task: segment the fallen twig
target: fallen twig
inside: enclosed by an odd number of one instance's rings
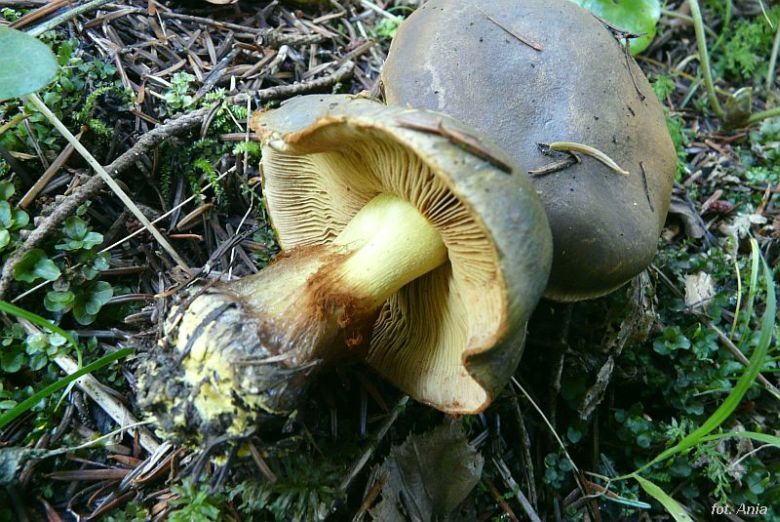
[[[346,492],[352,481],[360,472],[371,457],[379,444],[400,414],[405,408],[410,397],[404,395],[397,403],[364,451],[358,460],[354,463],[349,471],[338,487],[339,492]]]
[[[261,90],[254,95],[256,101],[263,102],[280,98],[286,98],[325,88],[330,87],[349,78],[352,74],[353,69],[355,65],[353,61],[346,61],[337,68],[333,73],[313,80],[286,85],[282,85]]]
[[[20,208],[25,209],[30,205],[51,180],[56,175],[71,156],[74,150],[73,145],[69,143],[33,185],[24,195],[20,200],[18,204]],[[75,136],[77,140],[80,140],[83,133],[83,131]]]
[[[82,14],[95,9],[109,2],[111,0],[92,0],[91,2],[78,6],[59,15],[27,31],[27,33],[33,36],[39,36],[45,32],[55,28],[61,24]]]
[[[502,30],[522,43],[535,50],[536,51],[543,51],[543,47],[541,44],[521,35],[515,31],[512,30],[497,20],[493,17],[478,8],[479,11],[490,21]]]
[[[529,519],[533,522],[541,522],[541,519],[525,496],[512,476],[510,471],[506,464],[501,459],[493,458],[493,464],[501,476],[507,488],[515,493],[515,497],[518,501]]]

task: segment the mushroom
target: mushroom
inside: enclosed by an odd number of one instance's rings
[[[449,117],[431,112],[394,108],[359,96],[303,96],[256,115],[251,124],[262,140],[265,205],[284,253],[258,274],[197,290],[170,311],[165,324],[165,345],[141,366],[138,382],[140,405],[154,414],[165,432],[183,439],[245,434],[267,414],[284,414],[296,408],[314,369],[358,356],[412,397],[448,413],[476,413],[486,408],[513,372],[520,358],[526,323],[546,284],[552,252],[551,236],[541,203],[524,173]]]
[[[544,205],[554,235],[553,266],[545,296],[558,301],[573,301],[596,297],[612,291],[646,268],[653,258],[670,201],[676,166],[675,150],[665,124],[664,113],[643,73],[602,22],[569,0],[494,0],[429,0],[402,23],[392,43],[381,78],[387,103],[439,111],[449,114],[499,145],[518,164],[531,169],[532,179]]]

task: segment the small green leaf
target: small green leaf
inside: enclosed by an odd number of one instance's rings
[[[10,234],[7,230],[1,229],[0,230],[0,250],[1,250],[7,246],[10,242]]]
[[[73,306],[73,315],[77,322],[83,325],[91,324],[95,319],[102,306],[108,302],[113,295],[113,289],[109,283],[102,281],[97,281],[87,285],[83,292],[78,295]]]
[[[8,181],[2,181],[0,184],[0,200],[8,200],[15,193],[15,189],[12,183]]]
[[[7,201],[0,201],[0,226],[4,229],[9,229],[13,224],[13,215],[11,207]]]
[[[660,503],[674,519],[677,522],[693,522],[693,520],[687,513],[682,506],[658,486],[641,476],[635,475],[634,477],[647,494],[651,496]]]
[[[25,360],[25,355],[22,350],[15,348],[10,350],[4,350],[0,359],[0,367],[4,372],[11,373],[18,372]]]
[[[661,5],[659,0],[570,0],[610,23],[618,29],[627,31],[641,37],[630,39],[630,49],[633,56],[648,48],[656,33],[656,25],[660,18],[661,12]]]
[[[90,250],[95,246],[101,244],[103,241],[103,235],[97,232],[91,231],[86,234],[86,235],[83,239],[83,248],[86,250]]]
[[[54,77],[57,71],[57,63],[54,55],[48,46],[37,39],[24,33],[5,26],[0,26],[0,79],[0,100],[19,97],[37,91],[49,83]]]
[[[65,311],[71,307],[75,299],[75,294],[70,291],[48,291],[44,298],[44,306],[48,311],[55,312],[60,312]]]
[[[32,282],[40,278],[51,281],[55,280],[60,277],[61,273],[56,264],[48,258],[43,250],[39,249],[33,249],[24,256],[13,268],[14,278],[19,281]]]
[[[110,266],[109,264],[110,258],[110,254],[107,252],[105,252],[97,255],[92,263],[92,268],[98,271],[108,270]]]
[[[29,366],[32,371],[36,371],[40,370],[45,367],[48,362],[48,357],[43,353],[39,354],[35,354],[30,357]]]
[[[68,342],[67,338],[55,332],[49,335],[49,339],[48,340],[50,345],[54,347],[62,347]]]
[[[25,342],[26,346],[26,352],[31,355],[43,352],[47,348],[49,343],[48,336],[44,333],[36,333],[28,336]]]
[[[71,239],[80,240],[84,238],[88,232],[88,226],[86,222],[77,216],[71,216],[64,221],[63,228],[64,233]]]
[[[25,211],[17,209],[13,209],[12,214],[13,224],[11,228],[17,230],[26,226],[29,224],[29,215]]]
[[[64,222],[63,231],[68,239],[62,243],[55,245],[57,250],[73,251],[82,250],[89,250],[103,241],[103,235],[96,232],[90,231],[87,222],[77,216],[72,216]]]

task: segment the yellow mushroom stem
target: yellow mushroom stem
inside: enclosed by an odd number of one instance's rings
[[[186,428],[200,436],[220,434],[241,435],[256,422],[259,414],[288,412],[294,408],[307,384],[309,371],[320,362],[337,359],[349,347],[367,346],[376,314],[384,301],[406,284],[447,262],[447,250],[440,235],[416,207],[394,195],[380,194],[367,203],[332,242],[321,245],[298,247],[282,254],[268,267],[257,274],[208,290],[176,308],[169,314],[165,328],[169,357],[178,370],[171,382],[170,371],[160,374],[161,361],[159,357],[139,376],[140,402],[147,405],[165,431],[174,434]]]
[[[361,309],[374,309],[403,286],[447,261],[447,250],[439,233],[413,205],[394,195],[380,194],[368,202],[353,218],[333,242],[317,247],[295,249],[275,263],[274,277],[283,277],[265,289],[268,277],[263,273],[241,279],[233,285],[235,292],[247,299],[250,304],[264,308],[269,300],[265,294],[269,294],[278,314],[291,303],[277,295],[300,285],[302,294],[324,294],[310,296],[310,300],[319,301],[328,294],[344,296]],[[315,302],[310,304],[322,306],[324,302]],[[308,259],[306,263],[299,262],[304,258]]]

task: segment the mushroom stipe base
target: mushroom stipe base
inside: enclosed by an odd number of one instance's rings
[[[270,414],[287,414],[296,408],[315,369],[344,357],[344,346],[353,351],[367,347],[377,310],[386,299],[408,283],[447,262],[447,251],[439,234],[414,206],[395,196],[382,193],[367,203],[331,244],[299,248],[282,255],[261,273],[226,284],[217,285],[183,300],[169,315],[165,325],[165,344],[139,368],[139,404],[154,415],[163,431],[180,440],[244,435]]]

